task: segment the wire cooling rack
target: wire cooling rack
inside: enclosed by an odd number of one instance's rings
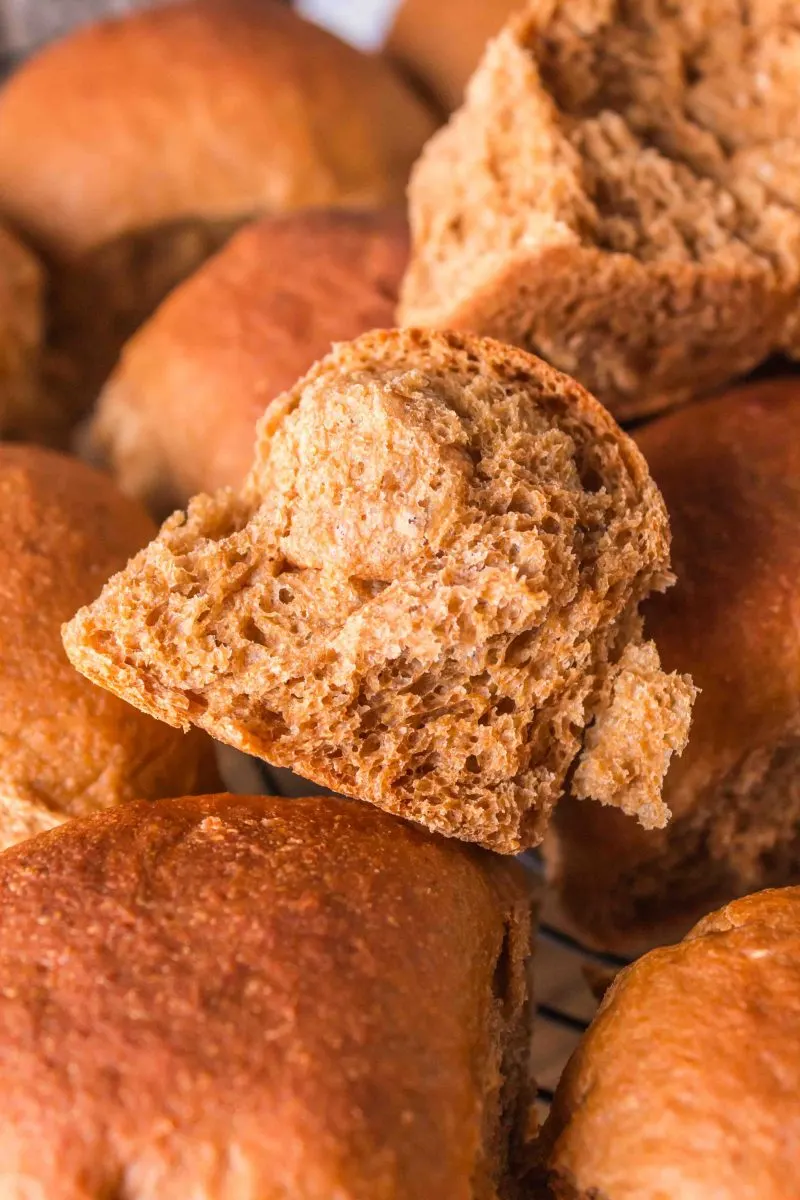
[[[537,1081],[540,1115],[545,1114],[566,1061],[591,1020],[597,1006],[592,984],[602,983],[625,964],[625,960],[585,948],[561,928],[553,897],[543,888],[540,925],[538,929],[534,973],[538,1018],[534,1029],[532,1072]],[[274,769],[222,747],[221,752],[221,767],[227,786],[238,792],[257,792],[296,797],[325,791],[287,771]],[[523,856],[524,865],[543,882],[543,866],[536,853]]]

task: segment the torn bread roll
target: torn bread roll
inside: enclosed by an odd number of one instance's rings
[[[402,322],[472,330],[527,347],[577,378],[622,420],[699,397],[746,373],[773,352],[800,345],[796,330],[800,281],[800,148],[796,99],[800,82],[800,33],[793,5],[769,0],[702,0],[688,5],[649,0],[530,0],[488,48],[460,111],[426,146],[409,189],[413,252],[400,311]]]
[[[444,833],[510,853],[538,843],[569,776],[576,794],[596,797],[657,828],[669,818],[660,791],[669,759],[686,741],[694,688],[686,677],[662,673],[655,648],[643,640],[638,605],[670,580],[667,512],[640,453],[604,409],[574,382],[523,351],[466,335],[389,330],[344,343],[266,410],[252,471],[242,491],[199,496],[64,629],[66,650],[79,671],[146,711],[181,728],[197,724],[228,743],[345,794],[357,796]]]

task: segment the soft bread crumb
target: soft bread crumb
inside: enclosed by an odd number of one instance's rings
[[[628,640],[638,637],[636,614],[640,599],[663,585],[668,567],[668,523],[663,503],[640,454],[607,413],[576,384],[528,354],[486,339],[410,330],[369,334],[337,348],[288,393],[271,404],[261,424],[256,460],[243,492],[197,497],[64,630],[66,650],[77,669],[146,711],[178,726],[199,725],[230,744],[337,791],[360,797],[447,834],[510,853],[540,843],[552,807],[561,796],[608,675]],[[643,738],[657,714],[638,706],[630,716],[631,737]],[[638,810],[645,803],[636,778],[632,799],[619,787],[613,802]],[[650,804],[659,785],[650,778]],[[653,709],[658,694],[653,666]]]
[[[581,381],[621,418],[639,415],[707,393],[785,347],[796,348],[800,250],[800,199],[796,99],[800,78],[800,33],[792,5],[766,1],[706,0],[690,4],[667,4],[659,0],[531,0],[488,47],[459,112],[428,143],[414,171],[409,195],[414,249],[400,307],[402,322],[472,330],[532,349]]]
[[[606,676],[594,723],[588,728],[584,749],[573,779],[573,792],[579,799],[595,799],[606,805],[618,807],[627,815],[635,816],[646,829],[664,828],[671,813],[661,797],[662,784],[673,754],[680,755],[686,746],[696,690],[688,676],[663,673],[655,643],[626,645],[618,664]]]

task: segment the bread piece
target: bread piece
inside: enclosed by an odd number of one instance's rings
[[[88,432],[87,448],[91,456],[109,464],[123,490],[144,500],[160,516],[187,502],[193,494],[226,486],[240,487],[253,460],[256,422],[270,400],[287,388],[337,341],[350,339],[370,328],[392,326],[399,281],[407,258],[407,229],[400,212],[352,212],[328,210],[265,218],[241,231],[223,250],[173,293],[125,348],[120,364],[106,386]]]
[[[490,46],[469,88],[465,105],[427,147],[415,171],[410,192],[413,251],[400,314],[405,323],[469,329],[521,344],[577,377],[620,418],[634,417],[705,394],[750,369],[785,343],[800,345],[786,323],[797,311],[800,280],[800,154],[796,98],[800,80],[800,34],[794,5],[776,0],[699,0],[687,5],[655,0],[532,0]]]
[[[433,98],[444,112],[450,112],[461,103],[466,83],[478,64],[488,40],[496,34],[510,15],[520,7],[520,0],[439,0],[434,4],[421,0],[401,0],[386,45],[386,54]]]
[[[538,843],[570,769],[578,764],[577,790],[637,814],[648,827],[667,820],[659,789],[671,753],[683,747],[693,692],[688,680],[660,673],[655,652],[642,645],[637,606],[650,590],[668,583],[668,523],[661,499],[632,443],[582,388],[521,351],[469,336],[391,330],[341,345],[268,409],[260,428],[255,464],[242,493],[199,497],[164,525],[160,534],[64,631],[72,662],[88,676],[150,713],[181,727],[196,723],[228,743],[338,791],[365,799],[445,833],[510,853]],[[585,730],[595,719],[624,750],[611,771],[604,759],[605,738],[591,740],[580,766]]]
[[[35,257],[7,230],[0,225],[0,436],[47,436],[50,415],[42,399],[39,376],[43,331],[43,280],[41,268]]]
[[[716,1200],[799,1200],[800,1178],[797,1171],[800,1121],[800,888],[763,892],[734,903],[704,919],[682,943],[652,952],[619,975],[564,1073],[544,1133],[542,1151],[551,1171],[552,1195],[558,1200],[621,1200],[712,1197]]]
[[[56,824],[68,815],[83,814],[136,798],[149,799],[215,785],[212,744],[194,730],[188,737],[150,719],[83,679],[68,663],[60,638],[61,623],[96,593],[102,582],[152,536],[154,528],[141,507],[121,496],[107,478],[74,461],[41,449],[0,444],[0,794],[0,848]]]
[[[20,68],[0,94],[0,210],[44,253],[53,271],[51,382],[69,416],[86,407],[113,366],[121,345],[171,290],[254,214],[328,205],[379,206],[402,200],[409,167],[434,125],[427,112],[379,58],[361,54],[272,0],[191,0],[159,6],[83,28],[41,52]]]
[[[586,940],[624,953],[682,934],[709,908],[760,887],[786,884],[800,877],[800,387],[800,379],[782,379],[749,386],[646,425],[636,438],[664,495],[672,523],[677,586],[645,606],[646,623],[668,668],[689,670],[700,689],[689,748],[667,777],[663,798],[674,815],[668,829],[643,837],[615,814],[567,803],[558,812],[547,851],[568,917]]]
[[[530,894],[519,868],[345,800],[215,796],[140,804],[72,823],[0,857],[0,1179],[9,1200],[36,1195],[55,1200],[102,1200],[122,1193],[140,1200],[256,1200],[342,1198],[349,1200],[490,1200],[512,1194],[528,1123]]]

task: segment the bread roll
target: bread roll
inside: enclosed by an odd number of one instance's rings
[[[555,1200],[673,1200],[799,1200],[800,1119],[800,888],[763,892],[731,904],[701,921],[682,943],[650,953],[619,975],[564,1073],[544,1133],[542,1148]]]
[[[427,145],[410,187],[413,256],[404,286],[401,319],[406,323],[468,329],[523,345],[577,378],[620,418],[634,417],[692,399],[746,373],[775,350],[800,346],[792,318],[797,316],[800,281],[800,152],[796,99],[800,82],[800,34],[793,5],[767,0],[696,0],[690,5],[651,0],[531,0],[487,50],[458,115]]]
[[[47,437],[52,416],[43,397],[40,385],[40,372],[43,334],[43,292],[44,282],[40,266],[35,257],[7,230],[0,225],[0,436]]]
[[[388,57],[404,70],[408,76],[423,87],[426,94],[432,96],[443,111],[450,112],[461,103],[466,83],[478,64],[488,40],[497,34],[511,13],[519,8],[522,0],[439,0],[432,4],[425,0],[401,0],[388,39],[386,49]]]
[[[640,837],[638,830],[609,811],[567,803],[558,812],[548,853],[570,919],[584,937],[607,948],[629,951],[684,933],[701,914],[731,898],[768,885],[783,885],[800,877],[800,442],[800,379],[784,379],[750,385],[643,427],[636,438],[664,495],[672,523],[677,587],[647,603],[644,618],[668,669],[688,669],[700,689],[689,747],[667,776],[663,799],[674,815],[668,829]]]
[[[51,381],[71,414],[87,406],[111,368],[122,344],[165,296],[242,223],[257,213],[326,205],[377,206],[402,200],[409,167],[433,126],[428,114],[381,59],[361,54],[272,0],[187,0],[146,9],[80,29],[23,64],[0,93],[0,210],[44,253],[53,271]]]
[[[186,502],[193,494],[225,486],[240,487],[253,460],[256,422],[270,400],[286,389],[337,341],[348,340],[371,328],[392,326],[399,281],[407,258],[407,230],[400,212],[352,212],[328,210],[265,218],[239,232],[230,243],[170,296],[126,347],[119,365],[106,386],[87,435],[89,455],[109,464],[123,490],[144,500],[159,516]]]
[[[417,1200],[440,1197],[488,1200],[513,1193],[528,1122],[530,895],[519,868],[471,849],[429,837],[405,823],[347,801],[213,796],[134,805],[68,824],[0,856],[0,1177],[5,1197],[100,1200],[123,1192],[140,1200],[267,1200],[274,1197]]]
[[[109,480],[81,464],[42,449],[0,444],[0,842],[1,848],[61,821],[68,815],[83,814],[136,798],[149,799],[210,786],[216,778],[211,744],[194,730],[189,738],[140,714],[105,691],[90,685],[70,665],[61,645],[60,624],[95,594],[109,573],[120,568],[152,534],[153,526],[140,506],[120,495]]]
[[[65,630],[67,652],[79,671],[145,710],[179,727],[199,724],[224,741],[331,788],[420,821],[431,829],[510,853],[538,843],[569,772],[576,794],[593,796],[657,827],[669,817],[659,795],[670,754],[684,745],[693,693],[689,680],[661,672],[655,646],[643,640],[637,605],[653,589],[668,583],[668,527],[664,504],[632,442],[577,384],[521,351],[469,336],[393,331],[368,334],[336,350],[269,408],[260,426],[255,463],[242,492],[197,497]]]

